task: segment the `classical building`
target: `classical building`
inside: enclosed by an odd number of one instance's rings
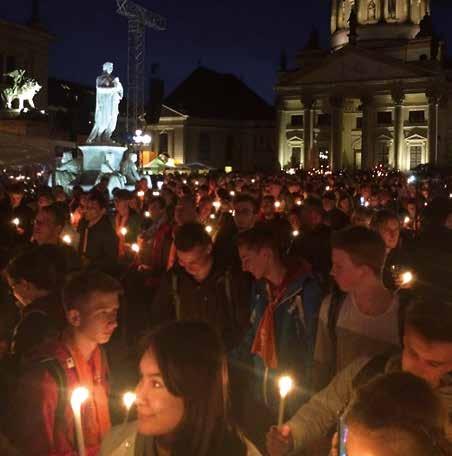
[[[152,136],[154,150],[161,154],[165,154],[180,164],[198,162],[220,169],[229,166],[236,170],[273,169],[277,159],[275,147],[275,113],[273,108],[255,93],[238,78],[229,74],[221,74],[200,66],[182,82],[169,96],[164,99],[158,123],[148,125],[146,129]]]
[[[299,162],[306,167],[315,167],[328,164],[334,168],[368,168],[381,164],[407,171],[423,163],[444,164],[452,160],[452,114],[451,84],[443,50],[444,44],[436,38],[431,21],[429,0],[331,0],[331,50],[319,49],[317,36],[311,36],[308,45],[297,54],[297,69],[280,72],[277,85],[278,137],[279,163],[283,166],[291,162]]]

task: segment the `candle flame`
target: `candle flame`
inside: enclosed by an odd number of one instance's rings
[[[70,245],[72,242],[71,236],[67,234],[62,237],[62,241],[66,244]]]
[[[140,249],[139,245],[137,243],[133,243],[131,246],[131,250],[136,253],[139,253]]]
[[[128,231],[126,227],[122,227],[120,230],[120,234],[124,236],[127,235]]]
[[[144,215],[146,218],[150,218],[151,217],[151,213],[149,211],[145,211]]]
[[[73,409],[79,409],[83,403],[87,400],[89,396],[89,392],[87,388],[83,387],[79,387],[75,388],[71,396],[71,405]]]
[[[212,226],[208,225],[205,227],[206,232],[210,234],[211,234],[213,230]]]
[[[18,226],[20,225],[20,221],[19,218],[15,218],[12,220],[12,224],[16,225],[14,226]]]
[[[292,233],[293,238],[294,237],[298,237],[299,236],[299,232],[298,230],[294,230]]]
[[[403,284],[406,285],[413,281],[414,279],[414,277],[412,273],[413,272],[407,271],[401,275],[401,279]]]
[[[132,392],[129,391],[124,394],[122,400],[123,398],[123,403],[127,410],[128,412],[136,400],[136,394]]]
[[[281,398],[285,398],[293,388],[293,381],[291,377],[287,376],[281,376],[278,382],[280,394]]]

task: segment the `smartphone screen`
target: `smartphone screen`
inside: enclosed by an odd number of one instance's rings
[[[345,423],[343,418],[341,416],[338,421],[338,425],[339,445],[339,456],[347,456],[346,444],[347,442],[348,432],[348,428]]]

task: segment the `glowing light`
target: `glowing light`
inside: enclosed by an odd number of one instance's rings
[[[71,407],[74,409],[80,409],[82,404],[89,398],[89,392],[87,388],[83,387],[78,387],[76,388],[75,388],[71,396]]]
[[[205,227],[205,229],[208,234],[211,234],[213,230],[212,226],[208,225]]]
[[[367,201],[365,201],[364,206],[364,207],[368,208],[366,207],[369,207],[370,203]]]
[[[410,184],[411,184],[415,182],[416,182],[416,176],[413,175],[411,176],[407,179],[407,183]]]
[[[194,182],[196,186],[199,186],[199,181],[197,180]]]
[[[131,246],[131,250],[135,253],[139,253],[140,252],[140,248],[138,244],[137,243],[133,243]]]
[[[280,400],[278,418],[278,426],[281,426],[283,424],[284,418],[285,399],[293,387],[293,381],[291,377],[287,376],[283,376],[278,379],[278,384],[280,396]]]
[[[403,285],[407,285],[413,281],[414,279],[413,273],[409,271],[405,271],[401,276],[401,281]]]
[[[19,218],[14,218],[11,223],[17,227],[20,225],[20,221]]]
[[[298,230],[294,230],[292,233],[293,238],[294,237],[298,237],[300,233],[299,232]]]
[[[187,180],[183,180],[183,184],[186,185],[187,184]]]
[[[331,189],[331,187],[330,186],[326,186],[325,189],[328,193]]]
[[[279,209],[281,206],[281,202],[279,201],[275,201],[274,205],[275,207],[275,208]]]
[[[257,181],[255,179],[251,179],[251,183],[255,184],[254,183]]]
[[[128,229],[126,227],[122,227],[121,229],[120,227],[120,233],[122,236],[126,236],[128,232]]]
[[[142,130],[138,129],[135,131],[135,135],[138,137],[142,136],[143,133]]]
[[[126,392],[123,396],[122,401],[123,399],[123,404],[126,408],[128,412],[130,409],[136,401],[136,394],[132,392]]]
[[[213,201],[213,205],[217,211],[219,208],[220,208],[221,204],[219,201],[215,201],[214,203]]]
[[[233,169],[231,166],[225,166],[225,173],[229,174],[230,173],[234,170]]]
[[[409,218],[411,217],[406,216],[404,219],[404,224],[409,224],[411,219]]]
[[[62,237],[63,244],[64,243],[68,245],[71,245],[72,244],[72,240],[70,235],[67,234]]]
[[[160,196],[160,192],[158,191],[154,191],[153,194],[153,196],[157,197],[155,196]]]
[[[235,196],[236,192],[235,194],[235,191],[231,191],[229,192],[230,196],[233,196],[231,197]]]
[[[302,205],[302,201],[299,199],[297,200],[296,201],[296,205],[301,206]]]
[[[145,194],[145,192],[143,191],[139,191],[138,190],[137,195],[139,198],[144,198]]]
[[[215,214],[210,214],[210,219],[215,220],[216,218]]]
[[[144,215],[146,218],[150,218],[151,217],[151,213],[149,211],[145,211],[144,214]]]

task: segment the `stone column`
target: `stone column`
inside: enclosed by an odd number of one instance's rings
[[[314,111],[313,113],[314,98],[309,95],[302,95],[302,101],[304,109],[303,123],[304,145],[304,150],[303,161],[305,170],[313,166],[312,159],[312,154],[314,127]]]
[[[380,0],[380,8],[379,14],[380,12],[379,21],[380,23],[384,23],[386,22],[385,13],[385,5],[386,1],[384,0]]]
[[[172,158],[174,158],[174,130],[169,130],[167,131],[168,135],[168,156]]]
[[[340,96],[330,96],[331,116],[331,130],[330,163],[332,170],[342,169],[343,137],[343,111],[344,99]]]
[[[277,112],[277,116],[278,142],[277,146],[278,150],[278,160],[282,170],[285,164],[286,137],[286,119],[285,112],[282,105],[278,105]]]
[[[337,5],[337,0],[332,0],[331,5],[332,3],[331,12],[331,34],[335,33],[337,29],[337,20],[338,16],[337,11],[338,6]]]
[[[405,97],[402,87],[396,87],[391,91],[392,98],[395,106],[394,109],[394,146],[392,155],[390,158],[390,164],[396,169],[403,168],[402,164],[404,163],[404,156],[403,152],[404,150],[404,127],[403,108],[403,104]]]
[[[406,22],[409,24],[411,24],[413,23],[412,12],[412,0],[408,0],[407,5],[407,18]]]
[[[434,164],[438,163],[438,124],[439,102],[440,97],[438,93],[433,90],[428,90],[426,94],[428,99],[429,107],[428,132],[429,156],[429,163]]]
[[[374,100],[372,96],[368,95],[365,95],[361,97],[363,115],[362,128],[362,151],[361,160],[363,169],[368,169],[373,166],[374,158],[374,126],[375,120],[374,116],[375,110]]]

